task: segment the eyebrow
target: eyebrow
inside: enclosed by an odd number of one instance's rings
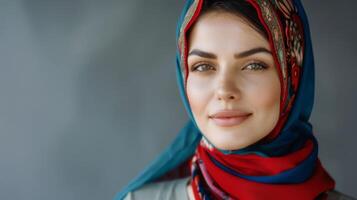
[[[242,58],[247,57],[254,54],[259,53],[265,53],[272,54],[269,50],[263,47],[257,47],[240,53],[235,54],[234,57],[237,58]],[[212,59],[216,59],[217,57],[215,54],[207,52],[197,49],[193,49],[189,54],[188,56],[194,55],[199,56],[205,58]]]

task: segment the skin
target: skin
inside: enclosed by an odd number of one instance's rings
[[[222,11],[211,11],[199,17],[192,30],[189,36],[189,47],[188,66],[189,72],[186,90],[190,106],[197,124],[200,130],[207,139],[217,148],[223,150],[237,150],[248,146],[257,142],[269,134],[278,122],[280,107],[280,95],[281,91],[279,78],[268,40],[248,23],[244,18],[233,14]],[[211,117],[215,113],[223,109],[230,110],[234,109],[247,114],[247,118],[237,125],[229,126],[217,125]],[[216,56],[203,54],[202,52],[207,52]]]

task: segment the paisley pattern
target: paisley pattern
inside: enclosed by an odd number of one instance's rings
[[[187,42],[185,34],[184,34],[189,27],[189,25],[192,20],[194,16],[194,14],[199,12],[199,9],[198,9],[201,5],[203,1],[194,0],[190,7],[189,8],[184,18],[183,24],[182,25],[180,29],[180,32],[178,42],[178,46],[180,53],[180,63],[182,72],[182,76],[183,80],[186,80],[188,74],[186,73],[188,68],[187,69],[187,64],[186,60],[187,56]]]
[[[302,23],[298,16],[297,9],[291,1],[292,0],[275,0],[275,4],[279,9],[285,18],[285,24],[286,44],[288,49],[287,54],[288,63],[290,64],[291,68],[292,86],[295,93],[297,91],[298,83],[302,65],[303,59],[304,50],[303,29]]]

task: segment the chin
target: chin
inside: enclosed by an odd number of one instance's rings
[[[213,139],[208,138],[209,140],[214,146],[215,147],[221,150],[237,150],[242,149],[252,144],[252,143],[245,140],[243,140],[240,138],[236,138],[232,139],[231,137],[227,138],[211,138]],[[231,142],[234,141],[236,142]]]

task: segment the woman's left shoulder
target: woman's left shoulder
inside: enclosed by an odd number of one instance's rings
[[[327,200],[357,200],[356,198],[349,196],[340,192],[335,190],[331,190],[331,191],[326,192],[327,196]]]

